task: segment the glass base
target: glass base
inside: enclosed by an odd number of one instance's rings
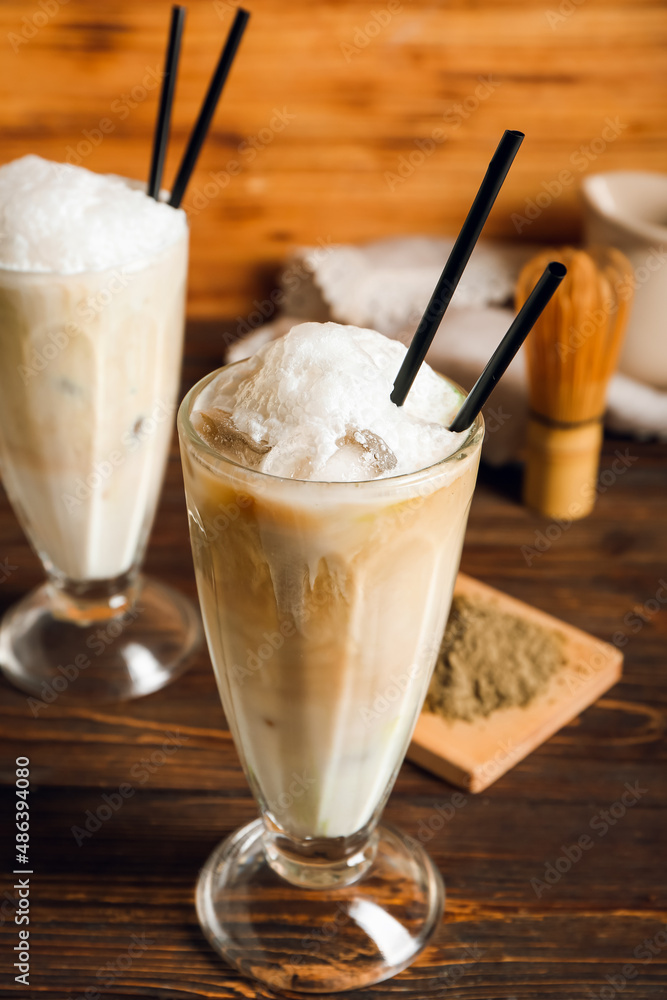
[[[131,699],[152,693],[172,681],[186,669],[190,655],[200,643],[202,630],[198,611],[185,596],[160,583],[140,576],[123,597],[84,602],[75,597],[73,601],[48,582],[30,593],[6,613],[0,626],[0,668],[8,680],[35,700],[31,704],[35,715],[57,700],[96,703]]]
[[[201,872],[197,886],[197,912],[202,929],[213,948],[242,973],[279,990],[322,994],[347,990],[381,982],[408,967],[425,946],[440,922],[444,905],[444,887],[439,873],[422,847],[390,827],[378,827],[374,860],[359,881],[341,888],[321,890],[296,887],[277,875],[266,858],[263,820],[255,820],[218,845]]]

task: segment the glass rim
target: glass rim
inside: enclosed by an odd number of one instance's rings
[[[183,212],[185,228],[177,237],[151,252],[151,254],[145,254],[101,268],[64,272],[59,270],[32,270],[8,267],[0,264],[0,275],[17,275],[31,277],[77,278],[102,274],[128,266],[129,267],[145,262],[149,264],[152,260],[176,245],[183,239],[190,239],[190,228],[187,214],[184,209],[179,208],[174,210]],[[136,190],[145,189],[147,185],[145,181],[113,173],[111,174],[99,174],[99,176],[115,177],[128,182],[128,186]],[[88,171],[92,173],[98,173],[95,171]]]
[[[412,472],[366,480],[343,481],[333,480],[306,480],[281,476],[250,468],[216,451],[202,439],[193,426],[190,417],[192,403],[208,384],[224,370],[248,360],[242,359],[220,367],[197,381],[186,394],[179,405],[177,416],[177,427],[180,439],[192,446],[195,451],[213,459],[214,464],[210,471],[216,472],[215,466],[227,466],[259,481],[272,481],[276,484],[295,484],[315,488],[320,487],[349,489],[350,487],[377,489],[388,483],[394,486],[405,483],[413,483],[430,477],[434,471],[460,460],[464,449],[481,445],[483,436],[484,420],[481,412],[477,415],[464,440],[453,453],[432,464]],[[438,376],[460,391],[465,399],[468,393],[452,379],[437,372]]]

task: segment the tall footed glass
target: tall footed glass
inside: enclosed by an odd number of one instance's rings
[[[0,628],[0,666],[8,679],[45,705],[61,696],[89,701],[131,698],[156,690],[181,672],[199,636],[198,613],[184,596],[141,575],[140,570],[163,479],[172,432],[181,366],[189,234],[185,231],[174,243],[139,261],[105,270],[66,274],[0,269],[0,462],[5,489],[22,526],[46,570],[47,582],[7,611]]]
[[[218,845],[200,875],[197,891],[198,918],[212,946],[241,971],[276,988],[318,993],[343,990],[382,981],[406,967],[425,945],[441,918],[444,896],[441,877],[419,843],[377,823],[404,756],[428,686],[449,609],[478,465],[484,426],[479,418],[455,455],[411,475],[353,483],[332,483],[283,479],[248,469],[216,453],[199,437],[191,420],[194,403],[216,373],[196,385],[181,405],[178,422],[196,576],[207,639],[226,717],[262,817]]]

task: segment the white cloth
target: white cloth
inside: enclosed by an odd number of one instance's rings
[[[438,239],[418,236],[378,241],[362,246],[324,247],[320,253],[307,258],[313,281],[335,321],[378,330],[388,336],[395,336],[407,327],[416,325],[428,302],[454,243],[452,239]],[[481,241],[476,247],[453,296],[452,307],[480,306],[504,303],[511,300],[520,268],[535,250],[534,246]],[[290,291],[286,289],[285,313],[293,312]]]
[[[283,316],[253,332],[230,347],[226,358],[230,362],[249,356],[268,341],[286,333],[294,325],[307,319],[326,320],[369,327],[407,343],[423,313],[452,245],[453,240],[413,237],[381,241],[360,247],[342,246],[306,248],[292,255],[283,274]],[[504,306],[511,302],[520,267],[537,251],[535,245],[498,243],[479,241],[426,358],[433,367],[470,389],[513,319],[514,311]],[[528,409],[524,352],[519,352],[485,407],[486,432],[483,454],[487,461],[496,466],[521,457]],[[610,382],[606,420],[608,428],[642,438],[656,437],[667,441],[667,394],[618,373]]]

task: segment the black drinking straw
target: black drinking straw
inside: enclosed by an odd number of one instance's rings
[[[187,8],[175,4],[172,9],[168,44],[154,138],[147,194],[157,200],[159,196],[169,136],[172,105],[175,90],[182,35]]]
[[[567,272],[565,265],[552,261],[547,266],[530,294],[455,417],[449,429],[456,433],[464,431],[470,427],[499,380],[502,376]]]
[[[416,331],[395,381],[390,399],[398,406],[403,405],[412,384],[434,337],[497,196],[524,137],[521,131],[506,130],[489,164],[487,171],[423,316]]]
[[[172,207],[178,208],[181,202],[212,120],[219,99],[250,15],[248,11],[239,8],[225,44],[195,125],[192,132],[180,165],[169,202]]]

